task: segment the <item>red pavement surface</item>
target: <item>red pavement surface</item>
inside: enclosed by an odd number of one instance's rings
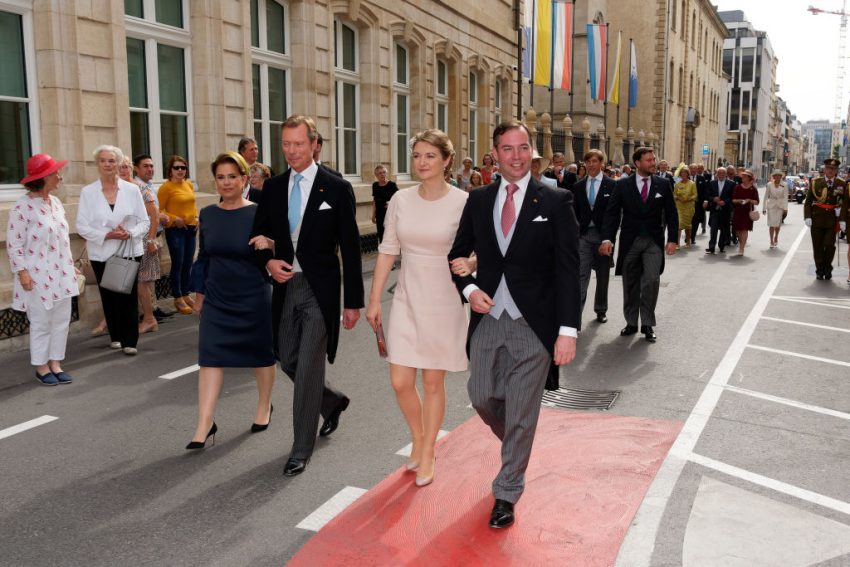
[[[494,530],[486,526],[493,503],[490,483],[500,467],[499,442],[477,416],[464,423],[438,443],[435,482],[421,489],[414,485],[415,474],[399,470],[383,480],[325,526],[292,559],[289,566],[419,566],[532,565],[591,567],[613,565],[623,538],[651,482],[680,429],[682,423],[600,414],[574,413],[542,409],[524,493],[516,508],[517,522],[508,529]]]

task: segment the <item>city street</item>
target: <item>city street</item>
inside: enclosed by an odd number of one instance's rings
[[[279,370],[273,398],[276,409],[268,431],[250,434],[257,393],[251,371],[228,371],[216,415],[216,444],[196,453],[183,450],[195,428],[197,392],[197,328],[195,316],[176,315],[139,341],[139,355],[130,358],[108,348],[108,337],[89,338],[87,329],[73,329],[65,367],[75,383],[46,389],[35,382],[27,351],[0,355],[0,565],[60,565],[284,565],[338,513],[402,466],[409,437],[388,380],[387,363],[377,356],[374,335],[362,317],[354,331],[342,331],[336,363],[328,367],[328,380],[353,400],[334,435],[319,440],[306,472],[288,479],[281,473],[292,439],[292,384]],[[586,412],[602,418],[630,417],[671,422],[679,431],[622,540],[605,542],[620,566],[850,565],[850,428],[849,349],[847,244],[842,240],[833,280],[815,281],[810,239],[798,204],[791,203],[778,248],[769,250],[766,220],[757,221],[745,256],[704,254],[709,234],[698,236],[694,247],[667,259],[659,301],[656,345],[647,343],[640,334],[622,338],[622,279],[611,277],[608,324],[595,323],[589,302],[575,362],[561,370],[561,388],[620,391],[611,410]],[[465,372],[447,377],[446,442],[459,426],[478,418],[468,402]],[[466,475],[464,469],[442,470],[438,459],[435,484],[448,491]],[[515,530],[536,511],[519,501]],[[562,565],[596,565],[592,558],[564,557]],[[593,532],[598,526],[583,525],[576,532]],[[567,513],[550,522],[571,522]],[[509,565],[511,548],[502,550]],[[385,292],[385,310],[393,296]],[[491,478],[479,479],[486,490]],[[373,256],[363,262],[371,270]]]

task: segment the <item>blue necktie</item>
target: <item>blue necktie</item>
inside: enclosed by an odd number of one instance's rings
[[[595,186],[596,179],[591,177],[590,182],[589,197],[589,203],[592,209],[595,203],[595,199],[596,195]]]
[[[297,172],[294,177],[294,184],[289,198],[288,211],[288,217],[290,233],[294,233],[300,222],[301,218],[301,192],[300,183],[304,176]]]

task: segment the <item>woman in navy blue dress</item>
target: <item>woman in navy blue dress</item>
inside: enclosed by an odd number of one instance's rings
[[[248,167],[242,156],[232,151],[218,156],[211,166],[217,190],[222,199],[218,204],[208,206],[201,210],[199,228],[200,241],[198,261],[193,265],[190,288],[197,293],[194,308],[200,316],[199,335],[199,411],[197,429],[187,449],[203,449],[208,438],[215,435],[217,427],[214,421],[214,411],[223,383],[223,368],[254,368],[258,390],[258,403],[252,433],[267,429],[271,416],[271,396],[275,375],[275,361],[272,343],[271,286],[263,272],[253,261],[253,247],[248,244],[257,206],[241,196],[248,181]]]

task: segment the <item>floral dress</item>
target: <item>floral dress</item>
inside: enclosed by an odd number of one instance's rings
[[[16,276],[14,282],[12,308],[19,311],[27,311],[27,301],[39,300],[46,310],[50,310],[55,302],[78,294],[74,264],[70,246],[69,227],[62,204],[56,196],[50,196],[49,201],[24,195],[18,199],[10,213],[7,231],[7,250],[13,274],[25,269],[29,272],[34,285],[30,292],[25,291]]]

